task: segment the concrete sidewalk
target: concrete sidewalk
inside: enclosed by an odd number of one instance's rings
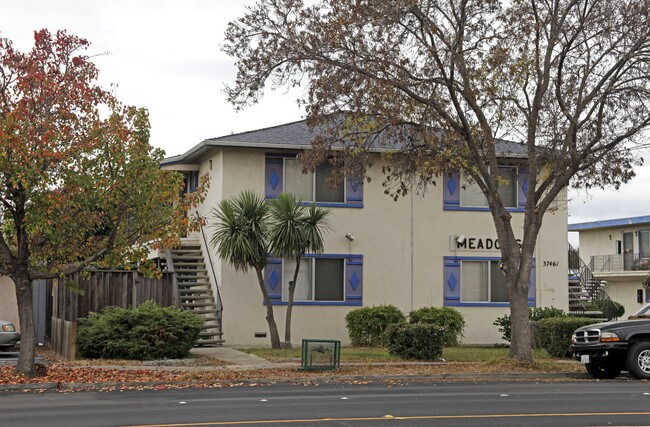
[[[224,361],[233,368],[246,369],[258,369],[296,366],[296,364],[288,363],[274,363],[255,355],[242,352],[230,347],[220,346],[218,347],[198,347],[191,350],[191,353],[198,356],[211,357]]]

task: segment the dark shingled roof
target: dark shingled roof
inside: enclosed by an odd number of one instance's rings
[[[302,120],[266,128],[207,139],[181,155],[170,157],[163,160],[163,165],[191,162],[195,161],[208,147],[236,147],[294,149],[307,149],[317,133],[308,127],[305,120]],[[503,140],[497,140],[497,152],[501,157],[522,158],[527,157],[527,150],[524,144]]]

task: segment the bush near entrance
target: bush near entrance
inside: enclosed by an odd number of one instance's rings
[[[409,315],[409,322],[413,324],[419,323],[435,325],[445,329],[445,346],[456,346],[460,345],[460,340],[463,336],[464,328],[466,324],[462,315],[459,311],[451,307],[424,307],[419,309],[411,311]]]
[[[406,319],[403,313],[396,307],[392,305],[382,305],[373,307],[366,307],[350,311],[346,316],[346,327],[347,327],[352,346],[371,346],[376,347],[385,345],[385,332],[390,324],[396,324],[405,323]]]
[[[101,313],[90,313],[88,317],[80,319],[77,340],[78,351],[82,357],[92,358],[147,360],[186,357],[198,339],[203,320],[196,314],[173,307],[161,307],[150,300],[135,308],[108,307]]]

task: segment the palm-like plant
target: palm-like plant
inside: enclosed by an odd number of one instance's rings
[[[225,260],[238,271],[246,272],[251,268],[255,271],[266,306],[267,313],[266,318],[269,328],[272,348],[280,348],[280,342],[279,335],[273,312],[273,308],[264,282],[263,271],[268,262],[269,244],[269,207],[264,198],[251,191],[244,191],[230,199],[225,199],[220,202],[217,208],[213,209],[212,216],[218,221],[211,227],[215,230],[211,238],[210,243],[217,251],[220,258]]]
[[[295,291],[302,258],[307,252],[316,253],[322,253],[324,249],[323,235],[329,228],[327,217],[330,211],[313,204],[306,206],[302,205],[302,200],[296,200],[295,196],[287,193],[282,193],[271,204],[270,214],[271,218],[270,247],[273,254],[278,257],[295,259],[296,265],[292,279],[289,283],[288,290],[288,299],[286,313],[284,347],[291,347],[291,325]]]

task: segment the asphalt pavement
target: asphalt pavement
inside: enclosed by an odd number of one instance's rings
[[[639,381],[586,381],[553,383],[533,382],[448,383],[434,382],[419,383],[399,382],[362,384],[324,383],[318,386],[291,385],[287,384],[270,386],[180,390],[64,393],[0,393],[1,425],[27,427],[48,425],[52,427],[119,426],[141,427],[224,426],[442,426],[562,426],[650,425],[650,383]]]

